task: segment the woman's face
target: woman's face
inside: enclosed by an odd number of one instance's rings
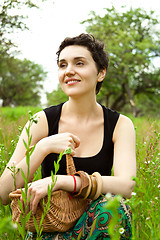
[[[99,76],[95,61],[94,61],[90,52],[86,47],[76,45],[64,47],[59,56],[59,62],[58,67],[59,65],[58,75],[59,81],[63,91],[70,97],[74,96],[78,96],[83,94],[87,94],[92,91],[95,95],[95,91],[96,87],[98,81],[102,81],[100,77]]]

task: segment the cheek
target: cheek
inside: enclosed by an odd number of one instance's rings
[[[58,72],[58,78],[59,82],[61,82],[63,78],[63,76],[62,72]]]
[[[88,79],[92,79],[97,78],[97,71],[96,73],[95,69],[91,68],[90,69],[86,69],[84,70],[80,73],[84,78]]]

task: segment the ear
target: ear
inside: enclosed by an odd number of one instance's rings
[[[98,74],[98,80],[96,81],[101,82],[104,80],[106,73],[106,69],[104,69],[100,70],[100,72]]]

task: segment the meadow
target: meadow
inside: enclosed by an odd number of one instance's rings
[[[134,124],[136,131],[137,174],[136,181],[136,185],[131,199],[127,200],[127,203],[131,206],[133,215],[132,223],[133,233],[133,240],[156,240],[160,239],[160,119],[154,119],[150,117],[142,117],[134,118],[130,116]],[[28,111],[30,110],[34,113],[42,109],[39,108],[26,107],[7,108],[0,108],[0,177],[15,148],[18,137],[28,118]],[[10,205],[4,207],[0,202],[0,239],[21,239],[15,228],[11,221],[11,212]]]

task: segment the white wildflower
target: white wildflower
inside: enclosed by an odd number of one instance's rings
[[[125,231],[124,228],[120,228],[119,231],[120,234],[122,235],[124,232]]]
[[[150,161],[145,161],[144,163],[146,164],[150,164]]]
[[[134,192],[132,192],[132,196],[135,196],[137,194]]]
[[[105,196],[105,197],[107,200],[111,200],[112,196],[112,194],[111,193],[107,193]]]
[[[17,224],[15,222],[13,225],[14,230],[15,229],[17,229]]]

